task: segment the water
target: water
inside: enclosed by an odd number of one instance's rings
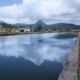
[[[59,76],[59,75],[63,68],[63,64],[64,64],[71,50],[72,46],[73,46],[76,39],[76,37],[74,37],[70,38],[70,37],[66,39],[59,39],[55,37],[59,34],[61,33],[47,33],[45,34],[34,34],[24,35],[10,36],[6,36],[0,37],[0,80],[57,80]]]

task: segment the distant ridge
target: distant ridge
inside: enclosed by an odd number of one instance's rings
[[[70,27],[79,28],[80,26],[80,25],[76,25],[71,23],[60,23],[52,24],[48,25],[41,20],[38,20],[36,23],[32,24],[20,23],[13,24],[15,25],[13,26],[20,27],[20,26],[23,27],[29,26],[36,27],[38,25],[43,25],[41,26],[46,27],[59,28],[72,28]],[[7,24],[6,22],[0,21],[0,24],[6,23]]]
[[[75,26],[75,24],[70,23],[72,24],[68,23],[59,23],[55,24],[51,24],[52,27],[53,25],[56,26],[54,25],[58,26],[62,25],[61,26],[67,25],[65,26]]]
[[[0,21],[0,24],[2,24],[6,22]]]
[[[26,26],[28,24],[24,23],[17,23],[13,25],[17,26]]]
[[[80,25],[76,25],[71,23],[60,23],[52,24],[48,25],[41,20],[38,20],[36,23],[32,24],[20,23],[15,24],[15,26],[29,26],[36,27],[37,25],[41,25],[45,27],[64,27],[62,26],[66,27],[64,26],[68,27],[73,26],[73,27],[78,26],[79,28]]]
[[[15,24],[15,26],[30,26],[30,25],[34,27],[38,25],[46,26],[46,25],[43,21],[39,20],[35,23],[33,24],[19,23]]]

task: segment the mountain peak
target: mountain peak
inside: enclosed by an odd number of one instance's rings
[[[42,20],[39,20],[35,23],[38,25],[46,25]]]

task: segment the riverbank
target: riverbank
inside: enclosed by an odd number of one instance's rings
[[[80,64],[79,61],[80,63],[79,59],[80,61],[79,57],[80,53],[79,55],[80,51],[79,53],[80,49],[79,51],[80,43],[79,45],[80,41],[80,32],[77,40],[75,43],[71,53],[68,58],[66,62],[63,70],[61,74],[60,75],[59,79],[57,80],[80,80],[80,76],[79,78],[80,74],[80,69],[79,68]],[[78,67],[78,65],[79,65],[79,66]]]
[[[59,32],[61,31],[54,31],[52,32],[28,32],[22,33],[24,32],[18,33],[0,33],[0,36],[8,36],[15,35],[19,35],[32,34],[37,34],[50,33],[59,33],[57,32],[61,33],[63,31]],[[70,33],[77,33],[78,35],[78,32],[69,32],[65,31],[65,32]]]
[[[20,33],[0,33],[0,36],[6,36],[15,35],[19,35],[32,34],[37,34],[50,33],[54,33],[52,32],[28,32],[22,33],[24,32]]]

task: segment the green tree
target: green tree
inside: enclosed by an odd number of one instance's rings
[[[32,29],[32,26],[30,24],[29,28]]]
[[[10,24],[3,23],[2,25],[4,29],[5,27],[7,30],[7,32],[11,32],[11,30],[14,26]]]
[[[41,31],[42,29],[42,25],[38,25],[35,29],[35,31]]]

